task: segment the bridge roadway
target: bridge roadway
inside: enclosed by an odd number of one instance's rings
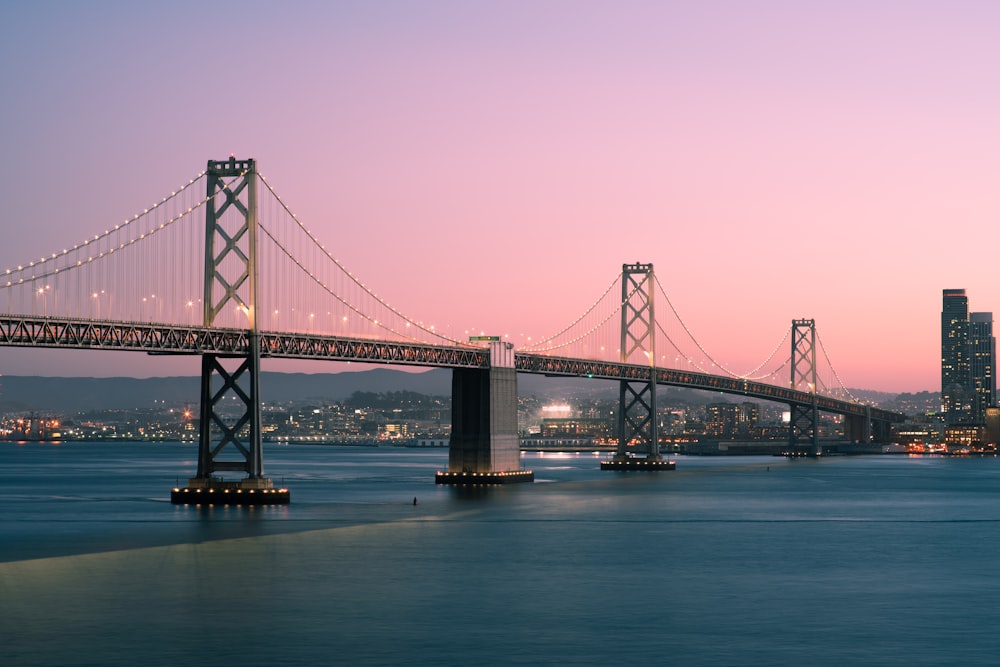
[[[142,351],[153,354],[189,354],[246,355],[252,335],[248,330],[31,316],[0,315],[0,345],[7,346]],[[261,357],[366,362],[454,368],[488,368],[490,352],[483,348],[392,342],[347,337],[290,333],[260,332]],[[904,421],[904,415],[882,409],[759,382],[703,373],[656,368],[657,384],[715,391],[788,404],[809,407],[815,402],[818,410],[890,423]],[[643,365],[547,356],[515,352],[515,368],[519,372],[557,376],[648,382],[651,368]]]

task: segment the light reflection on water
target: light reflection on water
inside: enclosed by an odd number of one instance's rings
[[[547,483],[461,489],[433,484],[433,472],[446,466],[446,450],[341,449],[312,446],[269,448],[264,455],[269,474],[292,487],[292,505],[254,508],[173,506],[166,501],[175,479],[192,475],[191,444],[0,446],[0,622],[0,664],[173,664],[223,654],[229,664],[469,664],[774,664],[995,665],[999,589],[990,557],[1000,546],[1000,464],[997,459],[917,459],[877,457],[792,461],[774,458],[680,458],[677,471],[655,474],[601,472],[595,455],[526,455],[523,462]]]

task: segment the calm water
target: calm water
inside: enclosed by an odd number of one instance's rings
[[[1000,460],[884,457],[791,461],[775,458],[679,458],[676,472],[646,475],[601,472],[594,454],[525,455],[525,466],[536,471],[536,483],[467,494],[433,484],[433,472],[446,463],[446,451],[286,446],[265,449],[267,472],[293,489],[290,507],[252,509],[175,507],[168,502],[170,487],[194,472],[196,447],[178,444],[0,444],[0,665],[357,664],[996,665],[1000,659],[1000,581],[995,570],[1000,547]]]

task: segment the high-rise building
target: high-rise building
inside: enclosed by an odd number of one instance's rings
[[[974,312],[970,314],[969,331],[971,389],[973,393],[972,420],[978,423],[985,422],[988,408],[996,407],[996,379],[995,374],[996,342],[993,333],[993,318],[991,312]]]
[[[984,423],[987,409],[996,406],[996,345],[993,333],[993,320],[991,312],[979,312],[969,313],[967,296],[964,289],[944,289],[943,294],[943,305],[941,319],[941,396],[942,410],[947,424],[974,423]]]
[[[964,289],[944,289],[941,321],[941,403],[946,422],[950,424],[966,420],[971,405],[969,381],[971,376],[968,354],[968,328],[969,321],[968,300]]]

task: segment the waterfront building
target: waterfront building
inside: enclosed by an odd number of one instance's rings
[[[982,451],[986,437],[986,426],[979,424],[959,424],[946,427],[944,431],[944,443],[948,451],[953,453],[965,451]]]
[[[968,300],[964,289],[944,289],[941,319],[941,407],[946,423],[952,424],[966,420],[971,407],[969,382],[971,376],[969,359],[968,340],[969,319]]]
[[[996,345],[993,333],[993,318],[991,312],[974,312],[970,314],[969,331],[970,384],[972,392],[972,417],[974,422],[981,423],[986,421],[987,410],[995,406],[996,394],[995,360],[996,356]]]
[[[604,418],[581,418],[577,417],[559,418],[548,418],[543,418],[540,428],[540,435],[544,437],[575,437],[579,436],[596,437],[610,437],[611,433],[608,420]]]
[[[993,318],[991,312],[969,312],[968,299],[964,289],[944,289],[941,319],[941,409],[947,424],[981,424],[985,422],[987,409],[996,406],[996,346],[993,331]]]

